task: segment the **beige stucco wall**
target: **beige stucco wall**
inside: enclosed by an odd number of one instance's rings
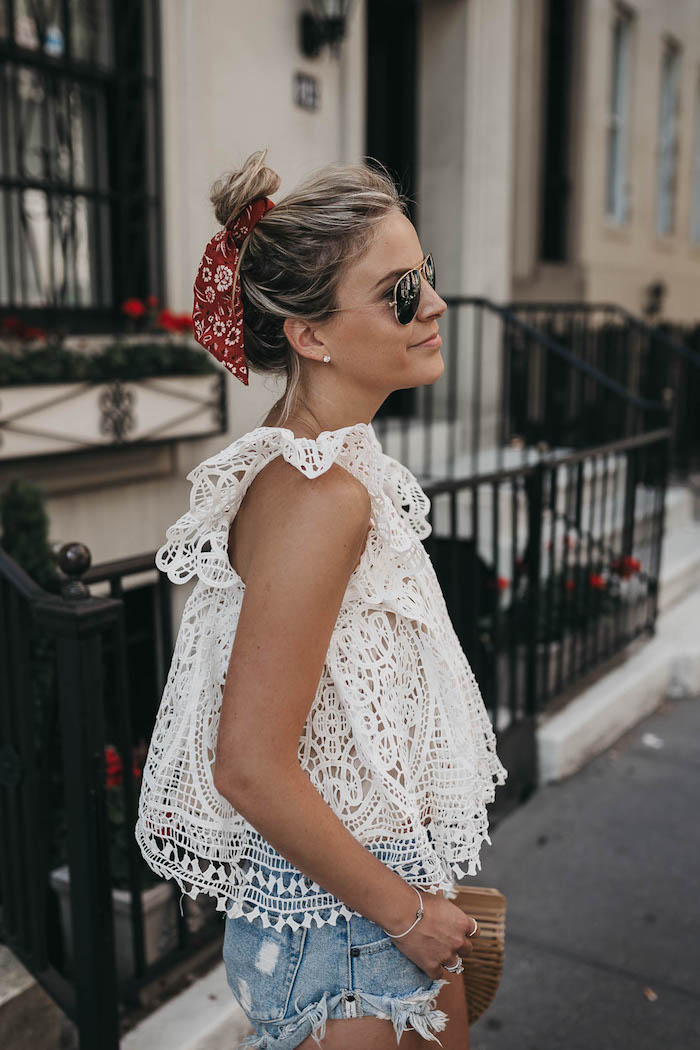
[[[618,303],[638,314],[644,306],[646,285],[660,278],[668,285],[664,316],[677,320],[696,320],[700,267],[700,246],[690,243],[690,221],[698,78],[700,74],[700,0],[673,0],[673,4],[650,0],[634,0],[626,5],[636,14],[632,46],[632,76],[628,171],[631,188],[631,214],[625,226],[615,226],[605,215],[607,113],[610,85],[614,0],[582,0],[575,34],[574,85],[571,113],[572,185],[571,212],[572,255],[569,264],[543,264],[537,260],[536,232],[539,219],[539,175],[542,100],[540,94],[541,0],[523,0],[520,6],[519,53],[520,114],[514,184],[516,203],[513,231],[514,288],[515,298],[577,298]],[[676,228],[672,235],[663,238],[656,234],[657,147],[662,45],[666,33],[676,39],[682,46]]]

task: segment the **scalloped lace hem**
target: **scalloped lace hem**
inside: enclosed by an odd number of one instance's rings
[[[234,886],[221,880],[216,885],[217,862],[210,861],[205,872],[197,874],[171,864],[157,847],[153,846],[152,837],[138,820],[135,829],[135,837],[146,863],[158,875],[167,880],[174,880],[184,895],[194,900],[202,894],[216,900],[216,911],[224,912],[231,919],[244,916],[252,923],[258,917],[265,928],[272,927],[280,932],[286,926],[295,931],[303,927],[310,928],[313,922],[318,927],[328,924],[335,926],[339,918],[349,919],[360,914],[329,893],[314,894],[315,906],[311,907],[303,895],[296,896],[293,892],[311,881],[302,873],[290,868],[292,879],[286,889],[292,891],[284,898],[271,896],[266,904],[253,899],[261,894],[261,890],[250,883]],[[482,868],[479,853],[483,841],[492,844],[488,832],[482,832],[472,843],[467,856],[462,853],[459,860],[447,860],[437,857],[441,870],[440,878],[428,877],[418,861],[410,871],[401,875],[408,884],[419,886],[423,892],[441,893],[450,900],[457,896],[456,878],[475,875]],[[288,910],[280,912],[280,905]]]

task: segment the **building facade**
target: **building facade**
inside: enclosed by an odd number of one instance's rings
[[[391,167],[412,199],[412,215],[425,251],[434,252],[440,293],[510,300],[612,301],[641,314],[652,300],[668,319],[695,321],[700,262],[700,0],[618,2],[612,0],[357,0],[350,5],[343,43],[310,56],[302,48],[301,17],[309,4],[284,0],[133,0],[115,7],[102,0],[92,26],[53,24],[22,3],[0,5],[0,56],[4,69],[0,116],[5,126],[0,191],[5,234],[0,269],[0,319],[16,314],[48,327],[55,319],[83,333],[108,331],[124,297],[154,294],[173,311],[191,311],[193,280],[203,247],[216,228],[208,197],[212,180],[256,149],[269,147],[268,162],[282,177],[278,200],[312,169],[330,161],[359,162],[372,155]],[[227,432],[213,437],[1,461],[0,485],[17,473],[41,482],[47,491],[54,540],[84,540],[98,562],[156,548],[187,498],[186,473],[195,463],[261,421],[280,388],[252,373],[248,389],[229,376]],[[85,237],[67,254],[52,263],[61,231],[59,199],[83,200]],[[82,95],[81,110],[72,111],[84,152],[78,177],[75,142],[53,141],[67,97],[67,69]]]

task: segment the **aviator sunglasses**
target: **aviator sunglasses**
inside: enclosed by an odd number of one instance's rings
[[[393,306],[397,321],[403,325],[409,324],[414,318],[419,307],[421,290],[421,274],[434,289],[436,280],[433,256],[430,252],[424,259],[420,266],[412,269],[403,274],[396,282],[393,288],[392,298],[389,305]],[[349,310],[362,309],[367,307],[352,307],[340,308],[331,312],[345,312]]]
[[[419,267],[409,270],[399,278],[394,287],[393,298],[390,305],[394,306],[396,319],[403,325],[410,323],[416,315],[419,306],[421,289],[421,275],[423,275],[432,288],[435,289],[435,267],[433,258],[430,252]]]

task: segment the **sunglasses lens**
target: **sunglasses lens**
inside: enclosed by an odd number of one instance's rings
[[[435,264],[431,253],[426,258],[425,268],[426,278],[433,289],[435,287],[436,280],[435,273]]]
[[[398,284],[396,292],[396,307],[398,320],[402,324],[408,324],[414,318],[417,311],[420,299],[421,281],[419,270],[413,270],[403,276]]]

